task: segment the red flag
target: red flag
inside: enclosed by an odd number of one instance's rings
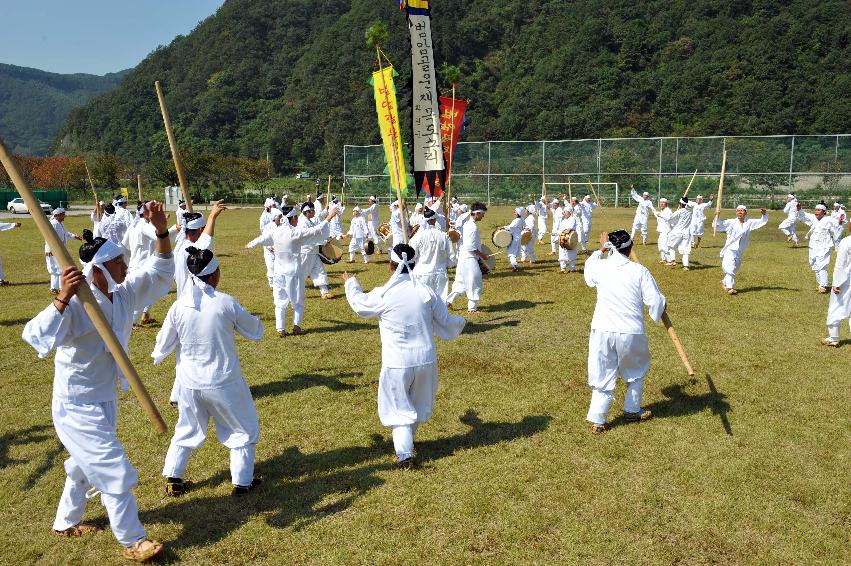
[[[440,121],[441,133],[444,156],[444,161],[447,175],[451,175],[451,165],[453,161],[456,146],[459,140],[463,127],[465,114],[469,101],[465,100],[453,99],[449,97],[439,96]]]

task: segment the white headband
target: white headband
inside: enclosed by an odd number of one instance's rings
[[[826,212],[827,211],[827,207],[824,205],[820,203],[815,206],[816,211],[817,210],[821,210]]]
[[[298,216],[298,210],[295,208],[293,208],[287,213],[283,215],[287,218],[290,218]]]
[[[64,208],[60,207],[55,209],[54,209],[52,213],[52,216],[57,216],[61,214],[63,214],[67,211]]]
[[[661,203],[668,203],[668,200],[665,198],[663,197],[659,199],[660,204]]]
[[[93,268],[98,267],[107,282],[108,288],[108,292],[113,293],[118,286],[103,264],[122,255],[125,251],[123,247],[115,243],[110,240],[106,240],[98,249],[91,261],[83,263],[83,273],[88,282],[92,284],[93,272]]]
[[[517,207],[516,209],[515,207],[515,212],[517,215],[521,215],[523,213],[524,209],[523,207]]]
[[[471,210],[471,212],[475,213],[477,212],[481,212],[483,213],[487,211],[480,205],[478,206],[474,206]]]
[[[276,218],[283,216],[283,212],[279,209],[275,208],[271,213],[273,221]]]
[[[185,229],[190,230],[203,229],[206,225],[206,221],[202,214],[200,217],[190,220],[185,223]]]
[[[738,205],[736,208],[736,210],[744,210],[746,213],[747,211],[747,207],[744,205]]]
[[[199,274],[191,274],[192,281],[193,285],[190,290],[190,301],[195,309],[200,309],[200,303],[203,293],[213,297],[214,291],[213,287],[204,282],[200,278],[210,275],[216,271],[219,267],[219,263],[214,254],[211,260]]]

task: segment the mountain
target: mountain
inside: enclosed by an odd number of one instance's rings
[[[841,133],[851,131],[851,57],[848,0],[729,0],[457,0],[432,2],[435,59],[462,68],[459,95],[473,99],[464,139],[564,139],[609,136]],[[278,171],[308,166],[320,172],[340,171],[343,145],[379,142],[371,87],[367,84],[376,56],[364,41],[364,31],[377,19],[389,25],[390,37],[383,49],[397,68],[400,109],[410,102],[410,45],[404,16],[392,0],[229,0],[191,33],[154,52],[127,76],[117,89],[94,99],[70,115],[57,140],[60,151],[97,150],[137,162],[169,155],[153,86],[160,79],[181,146],[192,152],[218,152],[257,158],[270,154]],[[404,110],[401,123],[409,123],[410,113]]]
[[[57,74],[29,68],[0,64],[0,134],[13,152],[28,155],[45,155],[50,152],[54,137],[63,125],[72,109],[82,105],[91,98],[116,88],[127,71],[100,76],[85,74]]]

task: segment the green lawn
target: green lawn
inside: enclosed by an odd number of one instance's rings
[[[483,301],[459,340],[440,344],[440,388],[433,418],[417,434],[420,471],[395,471],[389,434],[377,421],[375,394],[381,354],[377,322],[357,319],[342,297],[341,272],[348,266],[368,289],[387,280],[387,264],[340,264],[329,269],[338,299],[325,301],[310,287],[303,336],[277,339],[261,251],[242,248],[255,235],[259,210],[232,210],[220,217],[216,240],[223,273],[221,288],[264,319],[267,334],[259,344],[239,341],[241,360],[260,414],[262,431],[256,469],[266,482],[259,491],[239,500],[231,499],[227,451],[212,438],[195,454],[187,474],[199,487],[180,499],[166,498],[160,472],[170,434],[156,435],[132,395],[122,395],[119,434],[141,479],[135,491],[149,535],[166,543],[165,561],[195,564],[564,563],[850,563],[851,499],[849,464],[851,383],[846,366],[851,345],[831,350],[820,345],[828,300],[818,293],[805,248],[790,249],[776,227],[782,217],[774,212],[769,225],[754,234],[737,281],[739,296],[722,293],[719,250],[723,240],[708,233],[689,273],[656,264],[656,246],[636,247],[669,301],[669,311],[697,374],[688,378],[663,327],[647,321],[653,360],[643,402],[657,417],[645,424],[621,424],[622,383],[610,416],[617,426],[603,436],[591,436],[584,420],[590,395],[586,383],[587,338],[596,295],[578,274],[562,275],[544,246],[538,246],[539,263],[512,275],[501,255],[496,273],[485,279]],[[0,563],[122,563],[119,547],[109,531],[87,539],[56,539],[49,533],[64,478],[62,462],[66,456],[51,427],[50,408],[53,361],[40,359],[19,337],[24,323],[50,302],[40,236],[28,219],[23,229],[0,234],[0,251],[11,287],[0,289],[0,369],[2,393],[0,468]],[[177,415],[166,403],[174,376],[174,357],[155,368],[150,359],[157,328],[136,330],[130,343],[133,361],[171,427]],[[632,211],[603,209],[595,217],[595,232],[631,225]],[[508,207],[490,211],[482,234],[511,219]],[[91,502],[86,519],[106,520],[100,502]],[[151,313],[160,321],[174,298],[169,295]],[[79,232],[87,219],[69,218],[68,227]]]

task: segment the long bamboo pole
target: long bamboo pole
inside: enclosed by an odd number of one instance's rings
[[[689,192],[698,172],[696,169],[683,195],[683,197],[688,197]]]
[[[184,170],[180,158],[179,153],[173,131],[161,86],[159,81],[155,81],[155,87],[156,91],[172,155],[179,182],[186,206],[187,212],[193,212],[192,200],[189,193]]]
[[[141,175],[137,174],[137,185],[138,201],[142,202],[142,190]]]
[[[391,152],[394,170],[390,173],[391,184],[395,175],[397,181],[396,185],[397,197],[399,203],[400,215],[402,226],[403,240],[406,245],[408,242],[408,224],[406,212],[406,202],[401,193],[401,173],[396,152],[395,140],[396,138],[396,127],[391,124],[391,134],[393,137],[393,143]],[[380,48],[376,44],[376,49],[379,71],[382,81],[382,85],[384,89],[386,106],[389,112],[389,96],[385,77],[384,76]]]
[[[592,182],[589,177],[588,183],[596,202],[597,202],[598,206],[602,207],[603,206],[600,198],[594,187],[593,183]]]
[[[90,186],[91,188],[95,203],[96,215],[99,222],[102,217],[102,211],[100,206],[100,202],[96,192],[95,186],[89,169],[86,162],[84,164]]]
[[[78,287],[77,296],[119,367],[156,430],[161,433],[167,430],[165,422],[151,399],[144,385],[141,381],[127,354],[104,315],[87,283],[83,283]],[[45,216],[41,214],[33,214],[32,218],[62,269],[75,265],[68,251]],[[38,201],[26,183],[8,152],[4,142],[0,139],[0,159],[16,188],[30,210],[39,210]]]
[[[717,235],[717,222],[720,217],[724,183],[725,177],[727,156],[727,152],[725,150],[723,154],[721,175],[719,183],[719,188],[717,197],[716,210],[713,222],[713,236]]]

